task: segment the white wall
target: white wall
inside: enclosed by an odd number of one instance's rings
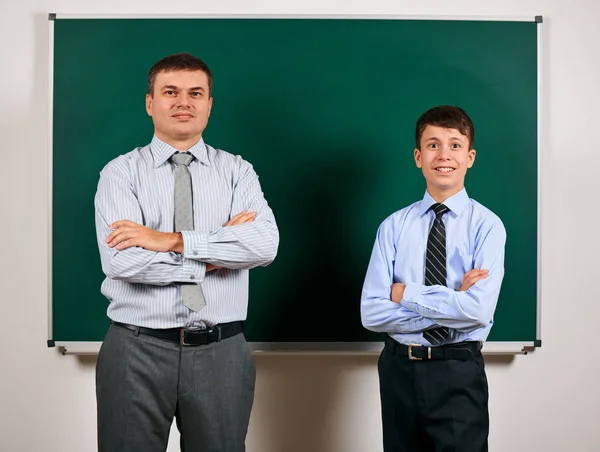
[[[0,364],[0,451],[90,452],[95,450],[94,358],[64,357],[45,347],[47,327],[48,222],[47,218],[49,146],[47,139],[48,124],[47,13],[197,13],[380,14],[544,15],[544,114],[542,287],[543,301],[543,347],[531,355],[502,360],[487,360],[491,395],[491,452],[568,451],[599,451],[600,351],[593,330],[600,316],[599,291],[594,287],[600,268],[598,242],[584,238],[584,230],[600,219],[592,196],[598,189],[600,154],[598,122],[600,99],[600,3],[595,0],[507,0],[495,3],[478,0],[430,0],[426,2],[391,0],[321,0],[289,1],[265,0],[252,3],[241,0],[164,2],[156,0],[0,0],[0,254]],[[381,443],[376,356],[259,356],[256,400],[248,440],[248,452],[361,452],[381,450]],[[93,86],[88,104],[82,108],[93,108]],[[173,440],[168,451],[179,450]]]

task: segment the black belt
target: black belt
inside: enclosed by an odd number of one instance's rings
[[[244,327],[244,323],[241,321],[219,324],[206,329],[196,328],[181,328],[159,329],[154,329],[126,324],[112,321],[112,324],[131,330],[139,334],[143,334],[166,340],[188,346],[193,345],[205,345],[223,340],[243,332]]]
[[[410,360],[415,360],[419,361],[424,360],[456,360],[467,361],[475,353],[480,351],[482,347],[482,343],[478,341],[469,341],[433,347],[424,346],[417,344],[407,345],[399,343],[387,335],[385,342],[385,347],[394,354],[407,357]]]

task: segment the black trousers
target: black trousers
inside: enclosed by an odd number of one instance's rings
[[[481,351],[471,351],[466,360],[427,360],[417,361],[409,360],[408,355],[386,345],[379,359],[378,365],[382,411],[384,452],[488,452],[489,415],[488,410],[488,386]]]

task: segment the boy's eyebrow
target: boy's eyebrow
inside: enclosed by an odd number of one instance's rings
[[[449,138],[452,141],[464,141],[464,138],[460,137],[453,137],[455,136]],[[434,136],[434,137],[427,138],[424,140],[429,141],[440,141],[440,139]]]

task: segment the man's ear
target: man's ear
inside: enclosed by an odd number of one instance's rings
[[[414,151],[414,157],[416,165],[418,168],[422,168],[421,155],[421,151],[417,148],[415,148]]]
[[[146,110],[148,115],[151,116],[152,116],[152,103],[153,99],[151,95],[150,94],[146,94]]]
[[[468,155],[468,163],[467,168],[471,168],[473,165],[475,160],[476,154],[476,150],[474,149],[470,149]]]

